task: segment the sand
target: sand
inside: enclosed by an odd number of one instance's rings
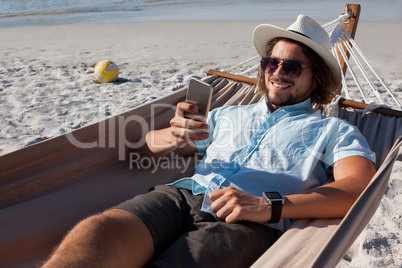
[[[120,113],[138,105],[172,92],[187,84],[191,77],[203,77],[209,69],[224,69],[256,55],[251,40],[251,34],[254,27],[263,22],[257,21],[246,22],[163,22],[129,23],[83,24],[5,29],[0,29],[0,133],[0,156],[7,153]],[[376,214],[348,252],[347,259],[340,262],[338,267],[400,267],[402,263],[401,227],[402,223],[402,154],[395,165],[388,189]],[[402,102],[402,65],[399,50],[402,46],[401,22],[360,22],[356,40],[360,47],[386,83],[395,93]],[[96,63],[105,59],[113,60],[120,68],[120,77],[117,83],[107,84],[99,84],[94,82],[93,70]],[[281,26],[289,26],[289,21],[269,22]]]

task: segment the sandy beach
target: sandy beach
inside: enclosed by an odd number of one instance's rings
[[[162,22],[86,24],[0,29],[0,135],[0,155],[2,155],[121,113],[143,103],[170,93],[186,85],[191,77],[204,77],[209,69],[225,69],[256,55],[251,39],[252,30],[260,23],[270,23],[286,28],[292,21],[227,21],[225,22]],[[394,168],[387,191],[375,215],[348,252],[347,259],[340,262],[338,267],[402,267],[402,154],[400,154]],[[360,22],[355,40],[379,74],[401,102],[402,100],[402,60],[399,51],[402,46],[402,22]],[[99,84],[94,82],[94,67],[96,63],[105,59],[113,60],[120,67],[120,75],[117,83]]]

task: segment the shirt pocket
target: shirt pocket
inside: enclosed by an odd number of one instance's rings
[[[297,157],[303,159],[305,159],[314,153],[316,155],[316,144],[322,132],[322,128],[312,125],[308,122],[302,121],[290,121],[286,120],[282,124],[278,124],[272,136],[273,141],[273,145],[280,151],[285,154],[291,157]]]

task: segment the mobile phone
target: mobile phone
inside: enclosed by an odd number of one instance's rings
[[[205,122],[209,111],[212,95],[213,90],[211,85],[207,83],[197,79],[191,78],[187,92],[186,101],[194,105],[196,105],[199,109],[199,113],[196,114],[185,112],[184,115],[187,118],[203,122]]]

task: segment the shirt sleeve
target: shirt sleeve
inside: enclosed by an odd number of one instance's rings
[[[368,158],[370,161],[375,162],[375,154],[370,148],[365,138],[361,133],[357,127],[350,124],[343,120],[339,120],[336,124],[333,124],[331,128],[324,159],[325,164],[327,168],[331,166],[338,161],[344,158],[351,156],[360,156]]]

